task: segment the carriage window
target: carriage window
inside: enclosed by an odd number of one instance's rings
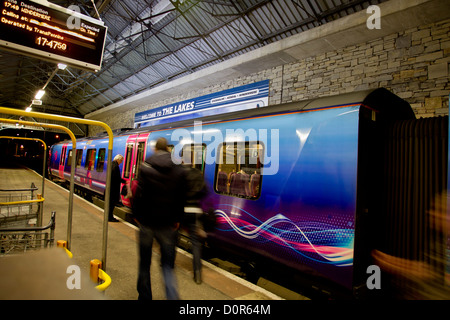
[[[81,165],[83,150],[81,149],[77,149],[76,152],[76,167],[81,167]]]
[[[239,142],[229,143],[222,144],[219,148],[218,159],[216,166],[215,184],[214,188],[217,193],[249,199],[257,199],[261,193],[261,185],[262,177],[261,172],[262,168],[263,146],[260,142]]]
[[[70,149],[68,153],[68,157],[67,159],[66,166],[71,167],[72,155],[72,149]]]
[[[60,159],[60,165],[64,165],[64,162],[66,154],[66,149],[67,148],[63,147]]]
[[[134,178],[135,179],[137,179],[138,178],[140,166],[143,160],[144,160],[145,142],[139,142],[138,145],[137,155],[136,164],[136,172]]]
[[[125,157],[125,164],[123,168],[123,177],[129,179],[130,177],[130,169],[132,157],[133,149],[133,144],[127,144],[127,147]]]
[[[105,155],[106,149],[104,148],[103,148],[99,149],[99,150],[97,162],[96,171],[99,172],[103,172],[104,170]]]
[[[85,163],[85,168],[90,171],[91,170],[93,170],[95,162],[96,156],[96,149],[88,149]]]
[[[183,146],[181,154],[182,160],[185,165],[190,165],[190,166],[199,170],[204,173],[204,162],[206,146],[205,144],[187,144]]]

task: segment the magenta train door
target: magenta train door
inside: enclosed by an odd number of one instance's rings
[[[149,133],[140,134],[130,135],[127,140],[126,147],[124,163],[123,168],[123,179],[127,181],[128,184],[132,185],[137,178],[139,173],[139,168],[141,163],[144,159],[146,148],[146,144]],[[122,197],[122,202],[125,206],[132,207],[129,199],[123,196]]]
[[[64,173],[65,161],[67,157],[66,153],[67,151],[67,145],[69,144],[63,144],[61,152],[60,160],[58,170],[60,179],[64,179]]]

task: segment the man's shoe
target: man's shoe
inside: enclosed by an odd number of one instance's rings
[[[201,284],[202,282],[201,276],[201,272],[199,271],[194,271],[194,282],[198,284]]]

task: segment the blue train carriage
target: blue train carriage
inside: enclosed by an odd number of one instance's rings
[[[120,152],[124,157],[122,176],[130,181],[138,177],[139,162],[152,154],[152,146],[161,135],[168,139],[175,161],[193,165],[203,172],[210,190],[205,206],[214,208],[218,221],[217,229],[209,234],[209,242],[224,247],[233,247],[248,257],[252,253],[301,271],[315,279],[324,279],[327,286],[337,284],[339,291],[343,288],[350,292],[364,286],[367,277],[366,270],[370,262],[370,251],[375,245],[377,236],[375,228],[381,222],[377,219],[383,197],[384,147],[387,138],[385,131],[390,123],[397,120],[415,118],[410,106],[403,100],[384,89],[373,90],[232,113],[201,118],[194,126],[192,120],[137,129],[114,137],[113,157]],[[77,160],[76,183],[103,195],[106,169],[102,151],[106,138],[84,138],[76,147],[83,152]],[[67,164],[69,156],[60,143],[52,147],[51,173],[61,176],[61,164]],[[58,157],[65,154],[66,161],[61,161]],[[64,170],[68,174],[71,170],[65,165]],[[103,166],[103,172],[95,171]]]
[[[83,191],[84,194],[95,194],[103,198],[105,189],[107,167],[108,145],[109,138],[103,134],[97,137],[77,139],[77,145],[75,153],[75,166],[74,182],[77,188]],[[68,182],[70,178],[73,150],[71,141],[63,141],[51,147],[49,153],[49,173],[51,178],[55,178]],[[126,135],[121,135],[116,131],[114,135],[113,152],[113,159],[116,154],[123,153],[126,139]]]
[[[384,89],[379,89],[372,92],[363,92],[271,107],[265,109],[233,113],[233,115],[204,118],[201,125],[194,126],[181,123],[174,129],[153,128],[148,141],[153,142],[160,136],[166,137],[172,145],[175,158],[203,170],[205,178],[210,188],[209,198],[204,202],[213,206],[218,220],[218,227],[210,236],[211,241],[233,247],[242,252],[252,252],[309,274],[330,280],[349,291],[365,284],[367,278],[366,269],[370,261],[370,252],[376,235],[371,227],[371,219],[376,218],[382,195],[383,171],[384,131],[390,122],[401,119],[414,119],[414,114],[408,103]],[[147,157],[152,151],[149,147]]]

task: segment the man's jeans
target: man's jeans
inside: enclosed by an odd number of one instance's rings
[[[152,300],[150,273],[150,269],[152,254],[153,239],[156,238],[161,247],[161,263],[165,284],[167,300],[177,300],[179,299],[174,268],[175,257],[176,253],[177,231],[174,227],[170,227],[152,228],[141,225],[139,235],[139,271],[137,287],[139,295],[139,300]]]

